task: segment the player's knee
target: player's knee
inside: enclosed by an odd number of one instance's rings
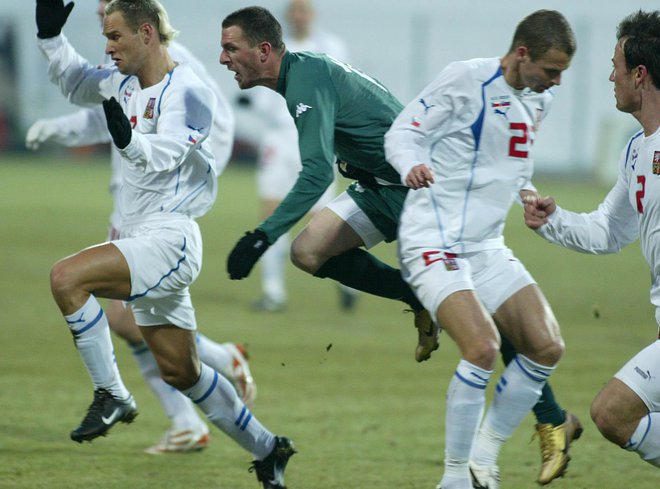
[[[565,344],[562,337],[555,338],[544,350],[542,357],[546,362],[540,362],[546,365],[556,365],[559,361],[563,355],[565,350]]]
[[[50,274],[50,282],[52,294],[56,299],[65,297],[71,294],[71,292],[75,290],[76,286],[75,275],[73,271],[66,260],[61,260],[52,267]]]
[[[490,370],[494,367],[499,351],[500,345],[496,338],[484,337],[472,342],[466,350],[462,354],[463,358],[469,362],[486,370]]]
[[[193,386],[197,381],[199,376],[199,372],[192,368],[187,368],[182,365],[178,365],[170,364],[171,365],[160,366],[161,379],[169,385],[179,390],[187,389]]]
[[[565,344],[561,336],[558,335],[548,340],[541,345],[532,353],[528,354],[528,357],[532,360],[542,365],[552,366],[558,364],[565,350]]]
[[[292,263],[298,268],[310,274],[314,274],[322,264],[320,261],[318,255],[298,236],[293,242],[291,246],[290,255]]]
[[[607,404],[603,401],[602,396],[597,396],[591,404],[590,414],[593,421],[600,433],[609,441],[622,447],[626,445],[629,438],[622,433],[620,429],[621,424],[613,412],[607,408]]]

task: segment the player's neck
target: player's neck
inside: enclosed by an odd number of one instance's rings
[[[144,89],[157,84],[160,83],[167,74],[174,69],[175,64],[164,46],[159,46],[158,49],[154,49],[153,54],[149,56],[143,67],[136,75],[140,83],[140,87]]]
[[[637,112],[632,114],[640,123],[644,131],[644,135],[647,137],[652,135],[657,131],[660,126],[660,90],[650,85],[642,89],[640,108]]]
[[[275,56],[269,59],[268,66],[263,71],[262,75],[256,85],[263,86],[275,91],[277,90],[277,87],[281,68],[282,60],[286,51],[283,51],[281,55]]]
[[[520,79],[518,67],[519,63],[515,53],[509,53],[501,58],[500,59],[500,63],[504,79],[511,88],[515,90],[520,90],[525,88],[524,85]]]

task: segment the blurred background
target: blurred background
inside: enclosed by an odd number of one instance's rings
[[[349,48],[351,64],[382,81],[405,105],[448,63],[454,60],[503,55],[507,50],[517,22],[538,7],[561,10],[573,27],[578,41],[577,55],[556,91],[556,102],[537,139],[536,173],[599,178],[605,182],[614,179],[619,151],[636,126],[629,115],[618,113],[614,106],[612,85],[608,80],[617,24],[625,16],[637,9],[656,9],[658,3],[650,0],[602,0],[597,3],[562,0],[547,2],[474,0],[470,2],[431,0],[380,0],[374,3],[351,0],[316,0],[316,28],[334,33],[345,40]],[[25,130],[38,118],[58,116],[73,110],[47,78],[45,62],[37,48],[35,40],[34,1],[0,1],[0,152],[23,151]],[[219,64],[220,24],[225,15],[252,2],[232,0],[196,0],[192,2],[162,0],[175,27],[181,31],[180,40],[200,58],[232,101],[238,100],[238,90],[231,73]],[[64,31],[78,51],[93,63],[103,61],[104,42],[95,14],[96,0],[78,0]],[[251,119],[241,119],[239,114],[237,149],[241,151],[242,160],[250,159],[249,143],[256,129]],[[286,28],[284,16],[288,0],[266,0],[258,3],[272,11]]]

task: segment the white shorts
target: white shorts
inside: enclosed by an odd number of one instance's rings
[[[651,412],[656,412],[660,411],[660,340],[657,340],[645,348],[638,353],[621,368],[614,376],[625,384],[637,394]]]
[[[284,199],[295,183],[302,168],[301,158],[299,153],[297,129],[292,131],[285,130],[271,131],[266,133],[259,148],[256,170],[257,191],[260,198],[267,200],[280,201]],[[311,210],[317,211],[325,207],[327,203],[333,199],[336,194],[336,184],[334,181]]]
[[[435,314],[441,303],[452,293],[462,290],[474,290],[487,311],[492,315],[509,298],[522,288],[535,282],[524,266],[508,248],[488,250],[458,255],[448,254],[440,250],[427,248],[399,251],[403,278],[413,289],[416,295],[425,308]]]
[[[352,228],[361,238],[366,248],[368,249],[385,240],[385,236],[380,232],[364,212],[360,208],[345,190],[333,200],[325,206],[332,211]]]
[[[131,296],[126,302],[132,307],[136,322],[140,326],[171,324],[183,329],[196,330],[196,323],[193,305],[190,297],[189,286],[197,277],[201,269],[202,261],[202,242],[200,230],[195,221],[182,216],[170,218],[165,222],[159,219],[135,226],[124,226],[121,230],[121,238],[112,242],[124,256],[128,264],[131,277]]]

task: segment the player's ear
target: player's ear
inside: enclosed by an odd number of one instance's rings
[[[272,47],[270,43],[268,42],[263,42],[259,44],[259,48],[260,60],[261,62],[265,62],[269,57],[271,52],[272,52]]]
[[[152,25],[148,23],[143,23],[138,29],[138,34],[140,38],[144,44],[149,44],[153,38],[155,30]]]
[[[526,57],[527,58],[529,54],[529,49],[525,46],[521,45],[517,47],[516,47],[515,51],[517,60],[519,61],[523,61]]]

